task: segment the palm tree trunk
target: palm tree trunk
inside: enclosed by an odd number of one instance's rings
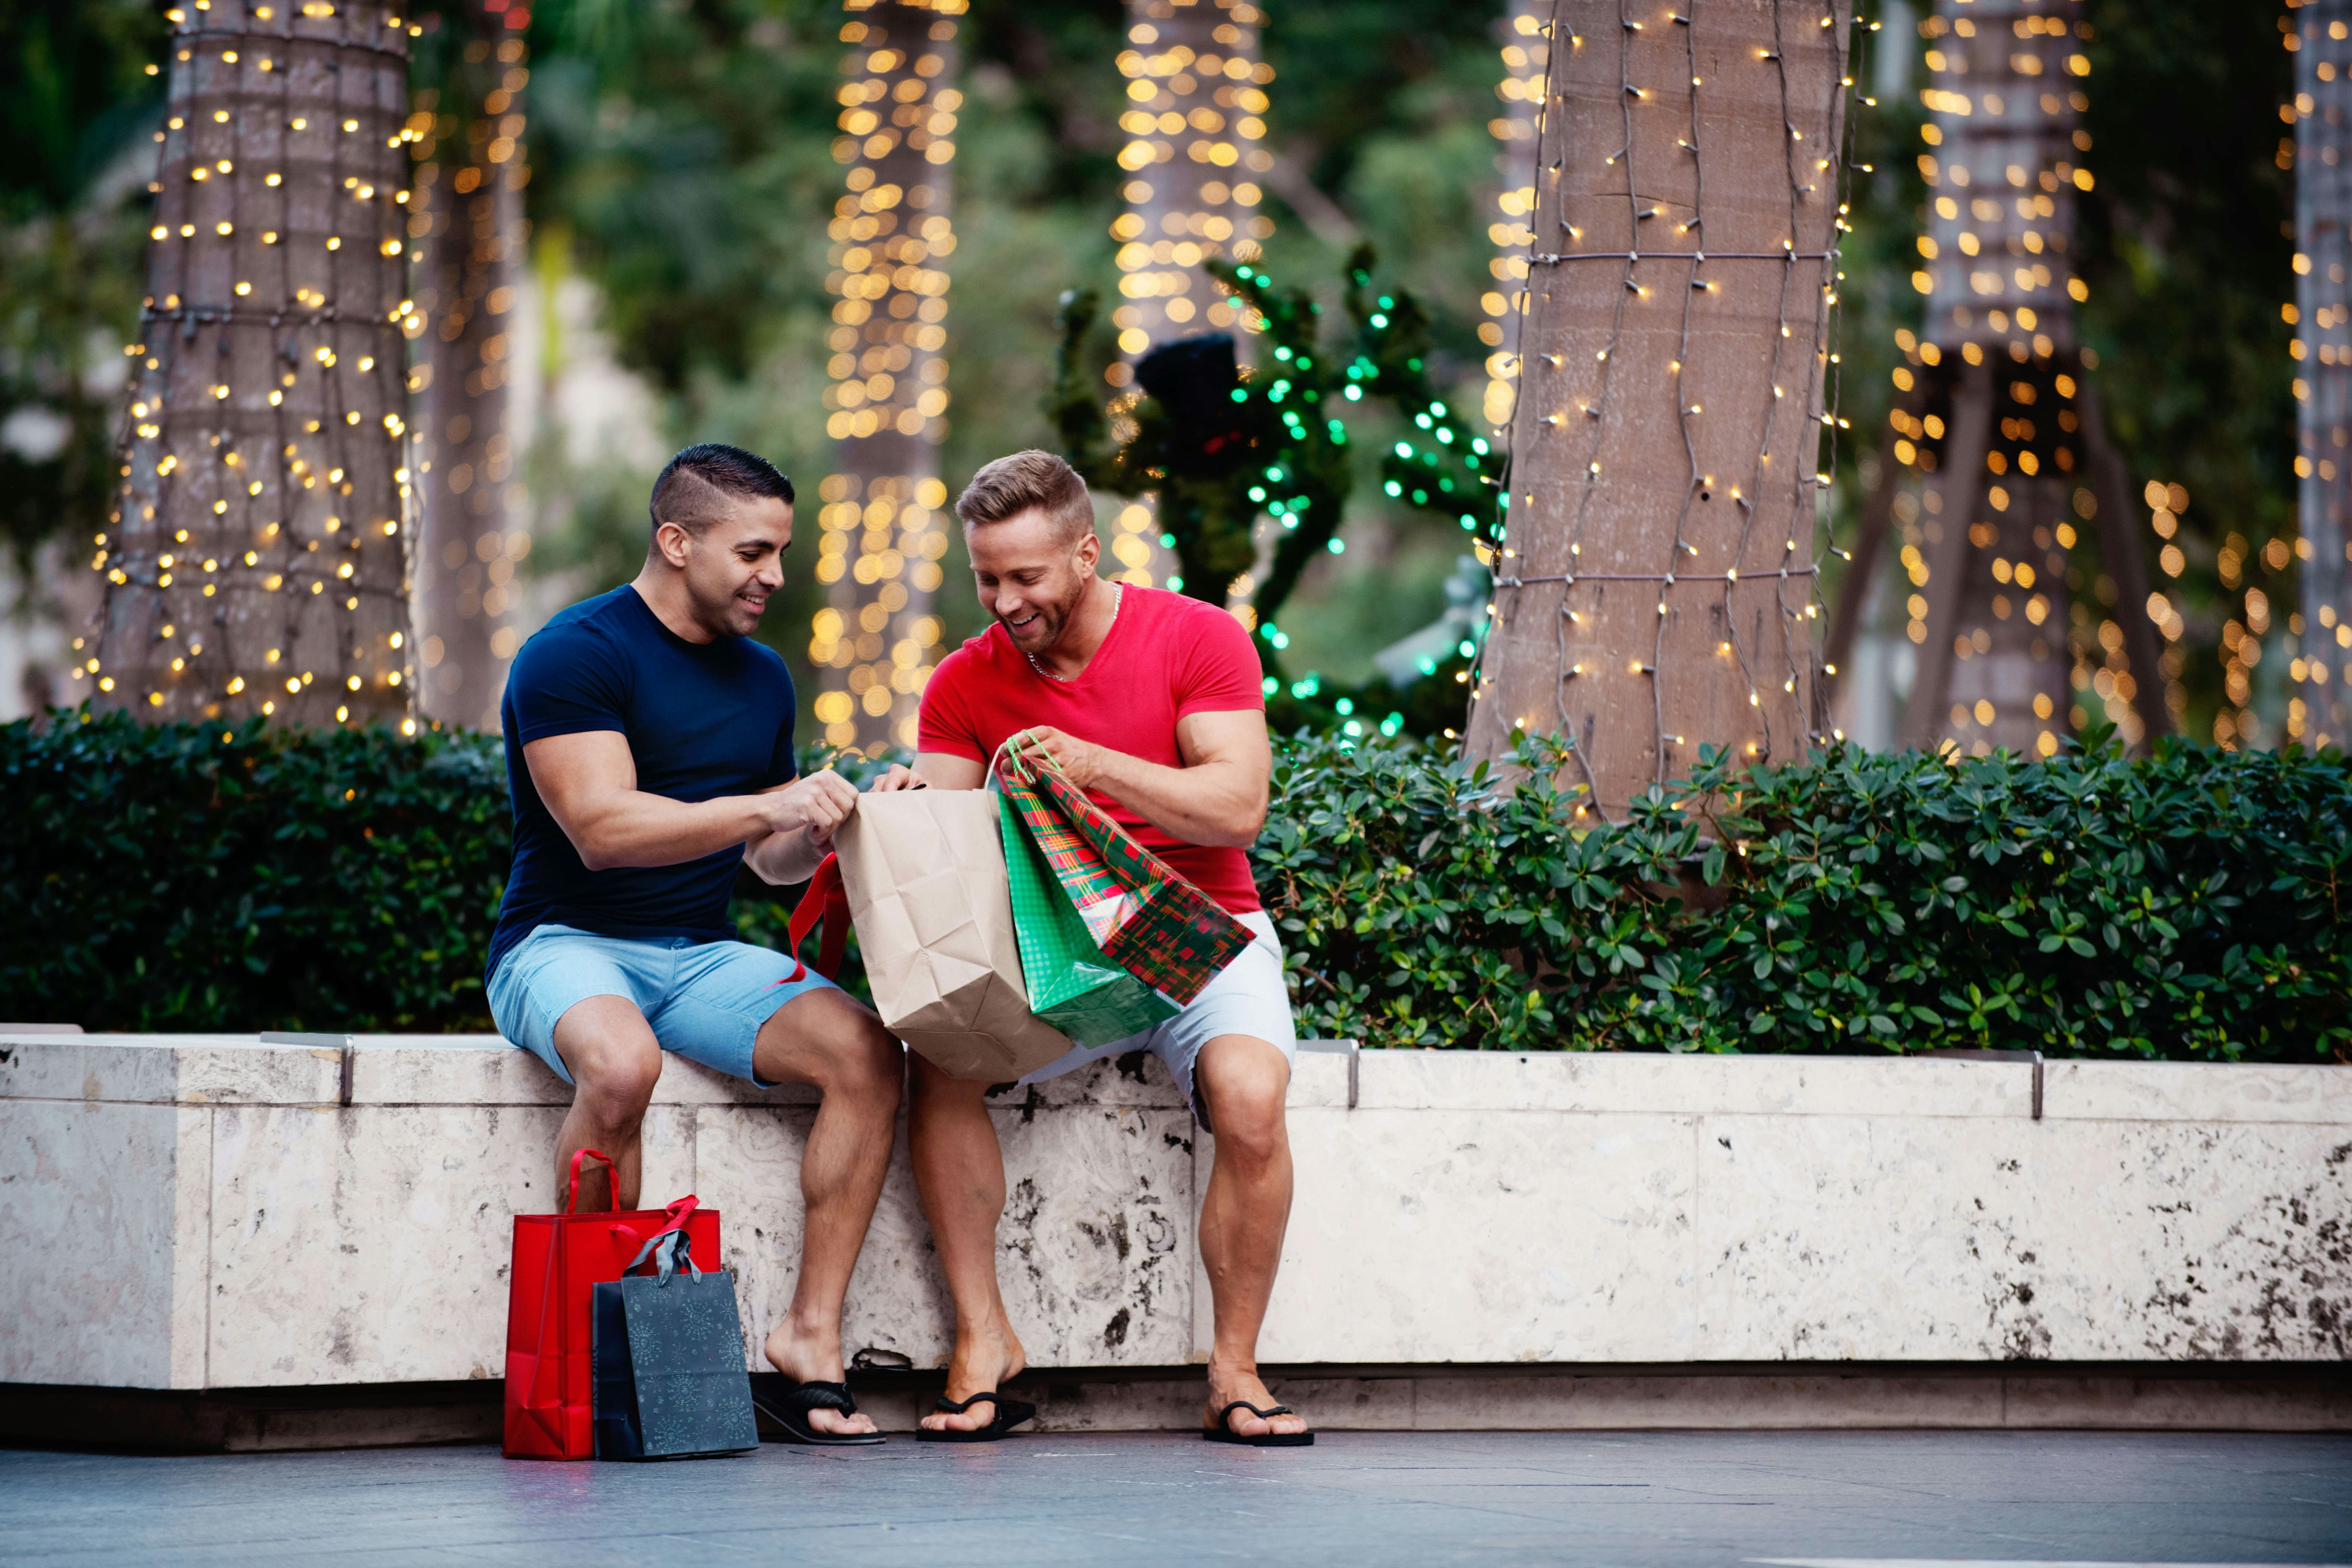
[[[1483,411],[1486,423],[1498,434],[1507,433],[1512,420],[1519,372],[1519,328],[1528,294],[1528,254],[1532,240],[1533,180],[1549,58],[1549,0],[1512,0],[1496,26],[1504,73],[1496,87],[1501,110],[1488,126],[1500,144],[1496,162],[1501,184],[1496,195],[1496,219],[1489,227],[1497,250],[1489,266],[1495,281],[1481,301],[1487,318],[1478,331],[1488,350]]]
[[[1272,70],[1258,58],[1263,13],[1246,0],[1129,0],[1127,38],[1117,59],[1129,99],[1120,121],[1123,211],[1113,224],[1122,299],[1111,313],[1123,358],[1108,372],[1114,387],[1132,384],[1132,363],[1158,343],[1199,332],[1246,327],[1241,310],[1221,297],[1200,266],[1213,256],[1254,261],[1273,224],[1257,212],[1272,156],[1260,147]],[[1164,585],[1181,570],[1174,552],[1158,547],[1156,496],[1123,506],[1109,546],[1126,582]],[[1246,600],[1254,584],[1244,584],[1236,595]]]
[[[2162,654],[2132,514],[2088,384],[2095,361],[2077,343],[2073,307],[2084,295],[2072,268],[2075,192],[2088,186],[2077,120],[2085,105],[2079,6],[2071,0],[2014,13],[1944,0],[1923,24],[1932,82],[1923,169],[1931,207],[1916,282],[1927,295],[1922,334],[1905,346],[1916,393],[1893,413],[1895,458],[1937,477],[1906,526],[1905,556],[1929,563],[1906,629],[1919,650],[1902,732],[1911,745],[2053,754],[2070,723],[2105,716],[2132,742],[2170,728]],[[2112,619],[2070,607],[2067,574],[2081,534],[2095,531],[2110,584]]]
[[[1505,550],[1496,563],[1496,622],[1472,695],[1467,738],[1474,755],[1497,757],[1523,732],[1562,734],[1574,748],[1562,782],[1590,789],[1585,805],[1612,817],[1654,784],[1688,771],[1709,743],[1757,763],[1798,758],[1816,737],[1814,561],[1829,325],[1834,302],[1850,5],[1718,0],[1638,18],[1602,0],[1561,0],[1552,14],[1550,75],[1543,111]]]
[[[2352,739],[2352,312],[2347,310],[2347,273],[2352,267],[2352,47],[2344,41],[2352,16],[2352,0],[2314,0],[2294,15],[2296,77],[2297,366],[2299,512],[2303,669],[2297,711],[2290,708],[2289,734],[2313,746],[2343,745]]]
[[[219,0],[210,9],[188,8],[174,33],[141,351],[121,452],[121,503],[99,558],[108,584],[99,655],[99,702],[157,720],[228,720],[257,713],[309,725],[411,721],[405,548],[409,511],[404,373],[407,29],[377,0],[261,8]]]
[[[422,509],[415,562],[416,632],[420,641],[419,708],[433,719],[480,729],[498,729],[506,668],[520,638],[507,622],[517,563],[527,549],[509,415],[525,238],[522,191],[526,174],[522,94],[529,76],[524,40],[505,25],[513,12],[492,14],[472,0],[443,14],[465,28],[444,80],[413,121],[431,133],[415,144],[420,259],[417,300],[427,335],[418,368]]]
[[[814,617],[809,657],[824,679],[814,706],[827,743],[867,752],[915,743],[919,697],[939,656],[942,625],[932,610],[950,518],[936,460],[948,400],[944,349],[949,274],[940,263],[953,250],[950,171],[958,108],[958,0],[879,0],[850,8],[837,157],[849,167],[831,226],[835,268],[828,432],[835,440],[835,469],[820,485],[818,579],[830,586],[828,605]]]

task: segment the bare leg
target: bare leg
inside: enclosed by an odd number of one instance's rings
[[[614,1162],[611,1182],[601,1164],[583,1163],[578,1200],[583,1212],[606,1207],[634,1208],[638,1199],[642,1157],[641,1122],[661,1072],[661,1051],[652,1030],[636,1005],[623,996],[601,995],[584,999],[568,1009],[555,1026],[554,1045],[576,1083],[574,1100],[559,1133],[555,1160],[555,1202],[559,1207],[566,1199],[572,1153],[583,1148],[594,1148]]]
[[[999,1387],[1025,1368],[1025,1354],[1004,1310],[995,1267],[996,1229],[1006,1199],[1002,1153],[984,1100],[985,1084],[950,1079],[919,1057],[912,1057],[912,1093],[909,1119],[910,1148],[916,1183],[954,1302],[957,1327],[946,1392],[952,1401]],[[925,1427],[971,1429],[987,1425],[997,1413],[985,1402],[960,1415],[935,1412],[922,1418]]]
[[[1293,1192],[1293,1170],[1284,1110],[1290,1069],[1281,1052],[1269,1043],[1245,1035],[1219,1036],[1203,1046],[1194,1069],[1215,1131],[1213,1171],[1200,1217],[1200,1247],[1212,1289],[1214,1326],[1204,1427],[1215,1425],[1220,1409],[1237,1399],[1265,1408],[1276,1403],[1257,1373],[1256,1345],[1276,1277]],[[1244,1436],[1306,1431],[1306,1421],[1291,1414],[1266,1420],[1238,1410],[1227,1425]]]
[[[905,1054],[871,1012],[837,990],[823,989],[803,994],[769,1018],[754,1043],[753,1071],[761,1081],[814,1084],[823,1096],[802,1160],[801,1180],[804,1206],[803,1241],[793,1304],[766,1342],[763,1353],[774,1367],[795,1381],[841,1382],[845,1374],[841,1336],[842,1304],[883,1184],[894,1137]],[[869,1417],[818,1408],[807,1414],[812,1427],[845,1435],[876,1430]]]

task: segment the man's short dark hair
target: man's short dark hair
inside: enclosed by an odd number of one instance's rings
[[[653,486],[649,510],[654,530],[672,522],[698,537],[725,511],[727,498],[770,498],[792,505],[796,498],[792,481],[765,458],[732,446],[707,442],[680,450],[666,466]]]
[[[1082,478],[1059,456],[1034,448],[996,459],[979,469],[956,502],[956,513],[968,527],[1000,522],[1032,509],[1041,510],[1065,540],[1073,544],[1094,529],[1094,516],[1088,490]]]

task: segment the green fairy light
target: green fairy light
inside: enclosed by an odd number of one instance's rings
[[[1126,496],[1156,495],[1163,546],[1174,552],[1195,596],[1223,605],[1235,591],[1252,595],[1235,613],[1251,622],[1269,675],[1287,641],[1276,615],[1314,557],[1346,552],[1338,536],[1354,483],[1347,422],[1332,405],[1386,400],[1427,443],[1385,443],[1377,459],[1384,496],[1430,510],[1486,542],[1498,540],[1501,496],[1486,441],[1460,424],[1428,379],[1429,323],[1412,296],[1399,290],[1372,295],[1370,252],[1360,248],[1346,273],[1344,328],[1334,334],[1320,305],[1304,290],[1277,290],[1263,265],[1210,261],[1205,268],[1261,331],[1266,373],[1241,369],[1197,337],[1136,359],[1136,386],[1104,407],[1093,373],[1096,296],[1076,292],[1064,298],[1062,370],[1051,405],[1064,452],[1094,486]],[[1256,534],[1274,523],[1272,557],[1264,557]]]

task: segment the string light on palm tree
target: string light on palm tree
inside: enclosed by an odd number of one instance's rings
[[[2065,571],[2079,524],[2098,510],[2090,489],[2075,483],[2082,447],[2078,401],[2085,359],[2075,340],[2073,305],[2087,292],[2070,267],[2074,195],[2091,182],[2079,161],[2088,140],[2076,122],[2087,101],[2078,82],[2086,69],[2074,0],[2048,0],[2011,16],[1948,2],[1925,22],[1930,118],[1919,166],[1929,185],[1929,225],[1917,243],[1927,302],[1921,339],[1897,343],[1916,364],[1897,376],[1943,389],[1923,415],[1896,409],[1897,462],[1942,461],[1942,479],[1922,497],[1927,514],[1906,524],[1906,563],[1923,563],[1926,613],[1912,616],[1906,633],[1922,649],[1907,727],[1915,742],[1942,738],[1979,755],[2000,747],[2052,755],[2065,725],[2071,644],[2078,685],[2092,683],[2084,660],[2106,647],[2089,624],[2069,633]],[[2116,634],[2107,705],[2129,741],[2143,731],[2131,700],[2137,687]],[[1927,418],[1948,426],[1940,442],[1925,428]]]
[[[161,720],[263,716],[317,726],[393,721],[413,733],[405,559],[412,504],[403,327],[415,314],[405,286],[407,60],[414,26],[376,0],[279,5],[199,2],[166,10],[173,32],[145,297],[120,451],[121,490],[92,563],[108,584],[97,651],[78,668],[99,703]]]
[[[1129,101],[1120,118],[1123,210],[1113,222],[1121,299],[1111,313],[1122,357],[1105,373],[1113,388],[1133,384],[1133,362],[1161,342],[1203,331],[1252,331],[1258,326],[1244,307],[1223,296],[1201,268],[1211,260],[1255,261],[1274,226],[1260,211],[1262,177],[1273,162],[1262,146],[1273,69],[1258,57],[1263,13],[1244,0],[1129,0],[1126,44],[1116,58]],[[1124,582],[1182,584],[1181,568],[1160,538],[1155,498],[1146,495],[1120,509],[1109,546]]]
[[[2296,300],[2282,309],[2285,321],[2295,326],[2294,390],[2298,405],[2299,528],[2293,553],[2300,560],[2300,615],[2289,669],[2298,689],[2288,709],[2288,736],[2319,747],[2352,739],[2352,295],[2347,286],[2352,260],[2352,0],[2306,0],[2294,14],[2284,44],[2295,56],[2294,140],[2290,153],[2296,173]],[[2247,683],[2244,633],[2252,628],[2256,588],[2246,588],[2248,625],[2225,647],[2225,677],[2235,700]],[[2273,570],[2286,566],[2282,542],[2272,540],[2264,550],[2278,549]]]
[[[1264,15],[1244,0],[1135,0],[1129,10],[1128,46],[1117,58],[1129,100],[1119,124],[1129,138],[1119,153],[1125,208],[1114,222],[1122,301],[1112,312],[1120,349],[1129,361],[1171,335],[1247,324],[1242,312],[1211,284],[1200,267],[1211,258],[1254,260],[1273,224],[1256,211],[1264,195],[1257,181],[1272,160],[1261,147],[1273,69],[1258,58],[1258,32]],[[1109,371],[1112,385],[1129,385],[1132,374],[1125,363]]]
[[[1997,749],[2053,755],[2065,729],[2105,720],[2131,742],[2171,728],[2185,703],[2179,687],[2180,618],[2167,595],[2149,591],[2134,494],[2106,432],[2095,379],[2098,357],[2076,339],[2074,310],[2088,291],[2073,268],[2075,196],[2095,184],[2084,164],[2088,28],[2076,0],[2030,0],[1997,12],[1960,0],[1944,0],[1918,25],[1930,77],[1917,164],[1929,197],[1912,286],[1927,299],[1921,332],[1896,332],[1895,405],[1830,636],[1829,664],[1843,662],[1856,636],[1884,542],[1899,538],[1907,639],[1918,651],[1901,735],[1906,743],[1984,754]],[[2065,592],[2074,552],[2087,535],[2096,539],[2105,614]]]
[[[1549,67],[1535,164],[1530,279],[1510,455],[1506,539],[1496,561],[1491,625],[1471,679],[1466,742],[1474,757],[1506,758],[1524,735],[1556,735],[1569,754],[1561,783],[1589,792],[1577,812],[1620,816],[1632,799],[1695,765],[1705,744],[1759,763],[1796,756],[1821,739],[1813,700],[1818,525],[1837,434],[1835,318],[1845,203],[1844,132],[1852,5],[1845,0],[1776,0],[1769,5],[1635,12],[1598,0],[1559,0],[1550,16]]]
[[[1479,326],[1479,336],[1490,350],[1485,366],[1489,378],[1482,405],[1486,424],[1498,432],[1507,429],[1514,411],[1518,374],[1518,324],[1526,306],[1535,192],[1530,181],[1542,116],[1545,82],[1549,68],[1548,0],[1514,0],[1500,26],[1503,74],[1496,89],[1504,108],[1488,126],[1500,145],[1496,165],[1505,180],[1496,197],[1496,217],[1488,229],[1497,253],[1488,263],[1494,284],[1481,300],[1487,320]]]
[[[819,485],[817,579],[828,588],[828,605],[814,616],[808,652],[823,680],[814,708],[827,744],[867,752],[915,743],[918,700],[938,657],[944,626],[931,609],[947,546],[947,490],[937,473],[937,445],[946,432],[948,273],[941,264],[956,247],[950,212],[950,172],[959,109],[957,31],[966,0],[853,0],[840,36],[846,46],[835,156],[848,167],[829,229],[833,258],[827,433],[835,440],[835,468]]]
[[[507,664],[520,645],[520,630],[509,623],[517,569],[530,546],[508,420],[524,247],[523,188],[527,181],[523,95],[530,75],[523,33],[530,16],[523,5],[471,0],[445,11],[425,40],[445,62],[439,85],[420,89],[410,125],[417,195],[408,230],[418,252],[417,300],[424,353],[411,374],[411,389],[419,393],[421,513],[413,569],[421,706],[426,713],[473,728],[497,729]]]

